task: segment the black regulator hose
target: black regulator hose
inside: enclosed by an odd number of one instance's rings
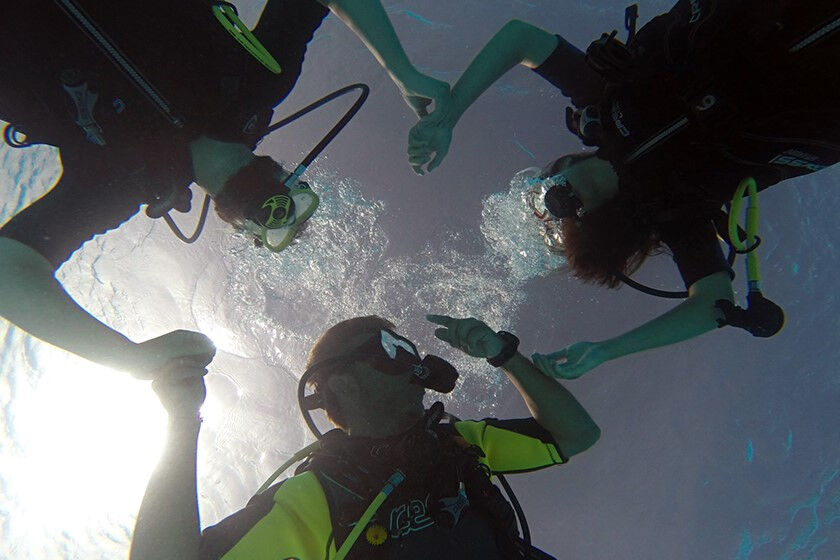
[[[291,123],[322,106],[354,90],[360,90],[360,95],[350,108],[338,122],[303,159],[298,166],[298,170],[307,168],[353,118],[365,102],[369,95],[370,89],[368,85],[361,83],[357,83],[342,88],[325,96],[267,128],[263,139],[270,134]],[[199,238],[206,222],[211,198],[206,194],[198,224],[192,236],[188,237],[181,231],[167,212],[162,215],[167,224],[175,235],[182,241],[186,243],[192,243]]]

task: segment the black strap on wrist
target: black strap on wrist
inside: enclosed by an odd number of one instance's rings
[[[504,331],[498,331],[497,335],[503,339],[504,345],[499,354],[491,358],[486,358],[489,364],[494,367],[500,367],[509,360],[516,354],[520,342],[518,338],[510,332]]]

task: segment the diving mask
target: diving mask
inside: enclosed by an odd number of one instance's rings
[[[566,177],[562,174],[557,174],[547,179],[551,184],[544,196],[544,202],[546,209],[550,212],[552,216],[559,219],[568,218],[580,218],[583,214],[583,206],[582,202],[573,189]]]
[[[258,244],[265,247],[274,252],[280,252],[288,246],[301,230],[305,223],[316,210],[320,202],[318,195],[303,181],[299,181],[297,175],[293,174],[285,178],[284,185],[289,189],[287,194],[276,194],[262,201],[258,199],[247,208],[245,213],[246,219],[243,225],[243,229],[253,235]]]
[[[545,201],[547,193],[555,184],[552,178],[544,179],[534,178],[528,180],[529,189],[523,193],[523,199],[535,218],[539,221],[542,226],[539,230],[540,237],[551,253],[561,255],[565,254],[561,219],[553,216],[546,206]]]
[[[311,366],[304,374],[306,378],[317,368],[343,361],[349,363],[358,360],[370,360],[375,362],[376,369],[385,375],[400,375],[408,372],[412,373],[411,382],[441,393],[448,393],[454,389],[458,376],[457,370],[447,361],[440,357],[428,354],[422,358],[413,342],[384,327],[374,336],[348,354],[326,359]]]

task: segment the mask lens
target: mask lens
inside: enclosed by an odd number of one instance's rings
[[[565,218],[577,216],[578,210],[583,207],[580,199],[575,195],[570,185],[564,180],[562,184],[554,185],[546,192],[544,200],[546,209],[556,218]]]
[[[381,332],[381,345],[386,354],[390,359],[395,360],[397,357],[398,350],[402,349],[410,355],[413,360],[420,361],[419,353],[413,343],[389,331],[383,329]]]

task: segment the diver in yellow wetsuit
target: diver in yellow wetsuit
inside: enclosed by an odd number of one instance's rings
[[[576,399],[560,384],[546,376],[517,351],[518,339],[508,332],[495,332],[482,321],[433,315],[427,318],[440,326],[434,334],[452,346],[503,369],[527,405],[533,417],[514,420],[451,421],[442,425],[443,405],[436,403],[426,411],[422,402],[427,388],[446,393],[454,388],[458,371],[444,359],[431,355],[421,356],[413,342],[395,332],[393,324],[377,316],[357,317],[334,325],[321,336],[311,351],[301,385],[310,385],[315,393],[300,400],[304,409],[324,408],[336,429],[320,436],[319,446],[293,477],[259,491],[245,507],[219,523],[200,532],[196,487],[196,446],[201,424],[198,412],[206,393],[201,376],[179,381],[156,381],[154,386],[170,417],[167,447],[147,489],[138,517],[131,549],[131,560],[158,558],[248,560],[295,558],[301,560],[319,560],[323,558],[474,560],[551,559],[549,555],[532,546],[526,530],[518,536],[514,510],[491,481],[491,475],[529,471],[563,463],[595,444],[601,431]]]

